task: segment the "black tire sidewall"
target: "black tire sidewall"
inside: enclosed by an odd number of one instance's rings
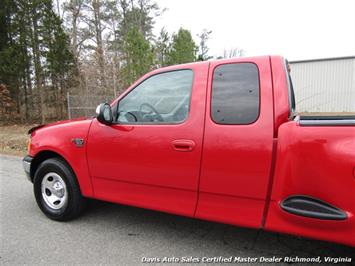
[[[70,167],[62,160],[58,158],[53,158],[43,161],[39,166],[35,173],[34,180],[34,192],[37,203],[39,207],[44,214],[51,219],[56,220],[62,221],[71,219],[75,214],[75,210],[81,209],[79,207],[81,194],[74,174]],[[66,187],[66,192],[68,193],[67,204],[59,209],[53,209],[48,206],[45,202],[42,195],[41,188],[41,184],[44,177],[48,172],[54,172],[61,176],[65,183]]]

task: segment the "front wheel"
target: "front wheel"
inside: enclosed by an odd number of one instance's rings
[[[34,182],[34,192],[37,203],[39,207],[46,216],[53,220],[62,221],[70,220],[78,216],[82,211],[85,205],[85,199],[81,194],[77,180],[72,170],[65,161],[59,158],[52,158],[42,162],[35,173]]]

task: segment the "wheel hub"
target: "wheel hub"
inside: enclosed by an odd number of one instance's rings
[[[47,206],[53,209],[59,209],[66,205],[68,200],[68,193],[66,187],[66,185],[63,179],[59,174],[52,172],[46,174],[42,180],[41,187],[42,197]]]
[[[63,197],[64,193],[64,188],[62,184],[63,183],[61,183],[58,181],[54,183],[53,188],[53,193],[57,195],[59,197]]]

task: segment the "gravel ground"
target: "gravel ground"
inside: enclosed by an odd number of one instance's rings
[[[25,179],[20,157],[10,156],[0,156],[0,208],[1,228],[0,265],[71,265],[75,264],[94,265],[142,265],[142,258],[157,258],[172,257],[180,259],[179,263],[170,263],[170,265],[182,264],[181,259],[192,257],[196,259],[219,257],[227,258],[231,257],[254,258],[258,261],[262,258],[295,256],[308,258],[320,256],[323,261],[325,256],[338,257],[350,257],[355,255],[355,248],[325,242],[306,239],[274,233],[236,227],[177,216],[136,208],[95,201],[90,203],[87,211],[80,218],[70,222],[55,222],[48,219],[41,213],[35,202],[32,191],[32,184]],[[263,263],[258,262],[244,265],[273,265],[276,263]],[[151,265],[162,265],[165,263],[152,263]],[[201,262],[193,265],[203,265],[207,263]],[[207,265],[219,265],[219,263],[211,263]],[[276,265],[289,265],[284,262]]]

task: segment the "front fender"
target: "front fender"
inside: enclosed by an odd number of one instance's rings
[[[83,196],[89,197],[93,197],[93,191],[90,174],[89,172],[86,153],[88,134],[92,120],[83,120],[81,121],[76,121],[44,127],[34,131],[31,135],[31,142],[29,155],[35,158],[40,154],[46,151],[54,152],[62,157],[70,165],[76,176]]]

